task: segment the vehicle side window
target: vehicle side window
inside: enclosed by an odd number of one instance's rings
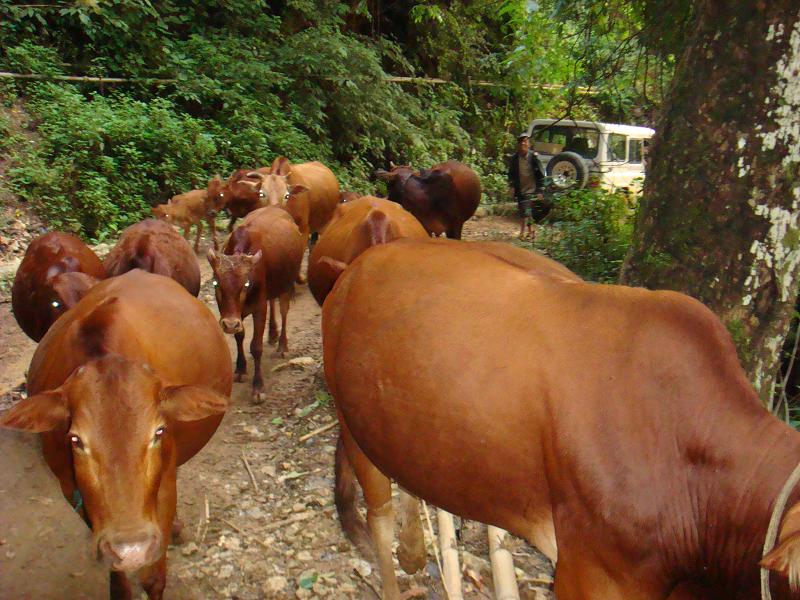
[[[632,164],[642,164],[642,148],[643,140],[631,139],[628,143],[628,162]]]
[[[608,161],[624,161],[626,158],[626,151],[627,139],[624,135],[616,134],[609,134],[608,143]]]

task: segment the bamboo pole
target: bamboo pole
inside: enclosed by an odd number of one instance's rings
[[[437,516],[440,546],[442,558],[443,578],[446,583],[446,589],[450,600],[463,600],[461,581],[461,573],[459,564],[458,548],[455,533],[453,515],[441,509],[437,509]]]
[[[491,564],[496,600],[520,600],[517,582],[511,553],[503,547],[502,543],[507,531],[490,525],[488,531]]]
[[[53,75],[49,75],[26,73],[0,72],[0,78],[39,80],[54,81],[63,81],[106,84],[113,83],[143,83],[160,84],[173,83],[177,81],[176,79],[140,78],[97,77],[85,76]]]

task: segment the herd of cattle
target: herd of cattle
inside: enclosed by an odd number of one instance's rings
[[[400,484],[403,515],[398,558],[409,573],[426,563],[416,496],[461,516],[502,527],[532,542],[556,563],[555,592],[558,600],[696,600],[800,598],[800,492],[795,486],[800,458],[800,435],[764,410],[747,379],[725,327],[707,308],[683,294],[587,283],[551,259],[504,243],[457,241],[480,199],[480,182],[473,172],[454,160],[419,172],[400,166],[377,174],[388,182],[390,200],[341,194],[334,174],[321,163],[292,164],[280,157],[268,168],[238,171],[153,209],[156,216],[127,228],[103,262],[76,237],[53,231],[31,242],[12,287],[12,308],[23,331],[39,343],[28,371],[27,397],[0,417],[2,426],[41,434],[44,457],[67,499],[91,527],[96,555],[110,567],[112,598],[131,598],[130,574],[137,574],[150,599],[162,598],[166,580],[166,549],[176,512],[176,468],[197,453],[213,435],[227,408],[233,380],[246,376],[243,318],[252,314],[253,399],[265,397],[260,363],[268,317],[268,342],[287,352],[286,318],[310,235],[321,234],[308,259],[308,287],[321,306],[325,378],[336,403],[340,429],[335,464],[335,500],[344,531],[361,551],[377,558],[385,599],[401,598],[392,557],[395,521],[390,481]],[[214,246],[208,252],[220,318],[198,300],[201,271],[188,240],[190,225],[197,225],[196,252],[204,220],[210,227]],[[220,250],[216,242],[215,217],[223,208],[231,215],[231,232]],[[223,332],[236,336],[235,372]],[[367,509],[366,523],[355,505],[360,483]],[[169,223],[184,227],[184,240]]]

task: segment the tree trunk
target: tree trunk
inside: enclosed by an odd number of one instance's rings
[[[758,393],[766,401],[772,394],[782,346],[792,316],[800,270],[800,236],[798,232],[798,206],[800,202],[800,5],[797,0],[707,0],[698,8],[694,33],[679,64],[650,155],[649,171],[634,240],[621,274],[621,283],[682,291],[704,302],[722,318],[732,335],[743,364]]]

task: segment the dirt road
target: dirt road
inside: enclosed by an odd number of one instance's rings
[[[334,412],[324,387],[321,365],[320,310],[305,286],[300,286],[289,314],[289,357],[281,359],[265,348],[263,367],[269,394],[265,403],[254,406],[249,397],[249,382],[234,384],[231,408],[210,444],[179,471],[179,518],[184,524],[181,544],[170,546],[168,584],[165,597],[172,600],[291,598],[376,598],[380,583],[376,568],[363,560],[342,535],[335,513],[332,492],[336,427],[302,442],[298,438],[335,420]],[[89,557],[88,531],[59,493],[54,479],[37,454],[35,437],[0,430],[0,448],[5,466],[0,475],[0,598],[107,598],[106,576]],[[12,389],[21,384],[35,346],[17,327],[8,303],[0,304],[0,391],[0,410],[22,397]],[[464,527],[465,598],[493,598],[484,525],[468,522]],[[515,539],[508,543],[515,555],[522,598],[550,599],[551,565],[526,544]],[[519,228],[513,220],[487,218],[466,223],[465,239],[513,239]],[[401,588],[422,587],[427,598],[445,598],[432,550],[428,566],[421,574],[401,577]],[[201,259],[203,282],[200,297],[216,312],[207,262]],[[301,359],[298,364],[287,364],[290,358]],[[249,319],[244,323],[249,333],[252,329]],[[236,349],[230,336],[232,357]]]

